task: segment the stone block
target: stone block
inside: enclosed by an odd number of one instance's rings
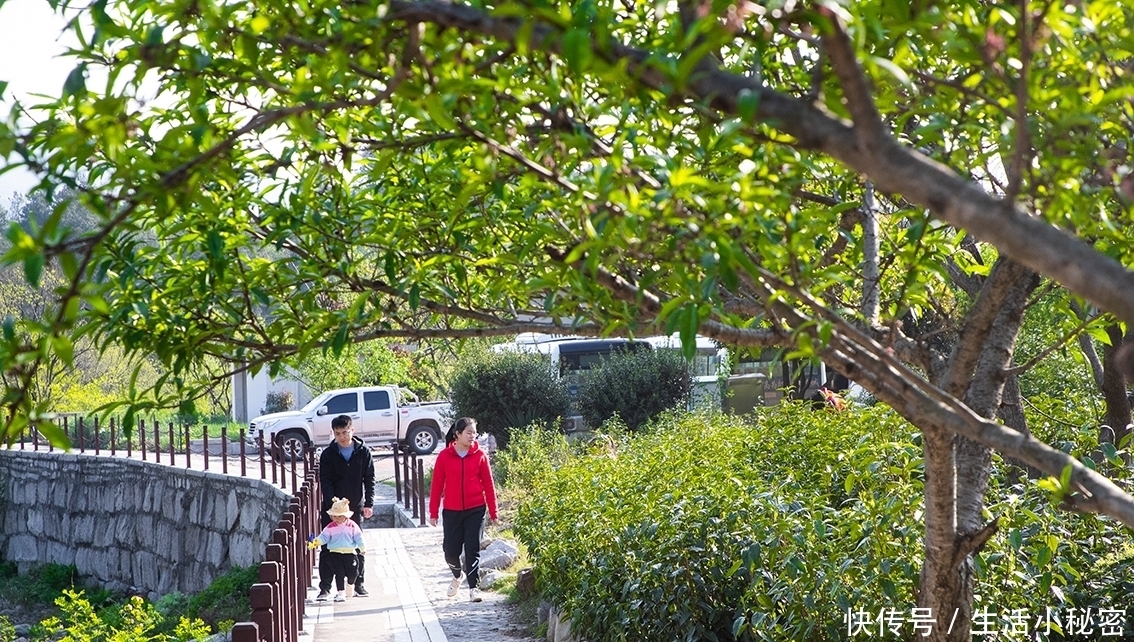
[[[189,521],[195,524],[202,524],[203,522],[201,518],[203,501],[200,495],[195,493],[190,501],[188,511],[186,516]]]
[[[228,552],[228,547],[224,537],[215,532],[208,532],[207,545],[204,556],[201,558],[211,566],[218,569],[226,560]]]
[[[246,567],[256,563],[262,557],[264,553],[262,545],[248,535],[238,533],[230,536],[228,543],[228,563],[232,566]]]
[[[148,514],[139,514],[134,518],[135,529],[135,540],[140,547],[148,549],[154,547],[154,518]]]
[[[166,566],[163,566],[158,569],[158,576],[156,588],[156,592],[163,595],[176,591],[177,587],[177,576],[172,569]]]
[[[123,515],[114,521],[115,529],[114,538],[116,546],[124,546],[122,545],[132,546],[135,541],[135,529],[137,525],[137,519],[129,515]]]
[[[139,509],[143,512],[149,513],[153,510],[155,502],[155,485],[151,483],[145,485],[141,508]]]
[[[40,561],[39,553],[36,538],[27,534],[13,536],[9,542],[6,559],[15,562],[36,562]]]
[[[239,502],[237,493],[235,489],[230,489],[227,499],[225,514],[224,526],[223,530],[230,533],[236,525],[239,514]]]
[[[238,532],[259,535],[263,513],[262,503],[253,501],[245,501],[239,510],[239,519],[237,529]]]
[[[44,531],[44,519],[43,512],[38,509],[32,509],[27,511],[26,516],[26,528],[30,534],[38,536],[43,535]]]
[[[26,528],[22,513],[19,507],[13,505],[8,508],[4,517],[4,532],[10,534],[24,532]]]
[[[93,566],[93,559],[94,553],[93,549],[83,548],[81,549],[77,549],[75,553],[74,564],[77,570],[81,574],[90,574]]]
[[[75,563],[76,549],[64,544],[57,542],[49,542],[45,545],[47,549],[45,562],[63,565],[70,565]]]
[[[186,493],[180,490],[168,493],[163,502],[163,512],[167,517],[176,522],[182,522],[187,519],[186,504]]]
[[[61,483],[54,485],[52,503],[56,506],[65,509],[70,509],[72,504],[71,503],[72,494],[70,490],[71,487],[67,484]]]
[[[134,572],[133,579],[133,584],[147,591],[153,591],[157,589],[158,579],[158,560],[156,556],[151,553],[144,551],[134,553],[132,561],[132,567]]]
[[[535,580],[534,569],[529,567],[518,571],[516,581],[516,591],[521,600],[526,600],[535,596],[537,592]]]
[[[80,516],[74,520],[74,535],[73,542],[77,544],[88,544],[93,541],[94,519],[92,515],[86,514]]]
[[[198,526],[190,525],[182,530],[183,540],[182,548],[189,554],[193,555],[196,559],[200,559],[197,555],[200,542],[202,538],[202,531]]]
[[[163,519],[154,519],[155,523],[154,534],[155,541],[154,545],[150,550],[159,546],[159,543],[168,542],[172,539],[174,530],[174,524]]]

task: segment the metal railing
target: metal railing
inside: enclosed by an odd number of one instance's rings
[[[296,491],[301,480],[306,477],[313,461],[310,448],[300,464],[295,457],[290,459],[277,443],[265,443],[259,435],[250,448],[243,428],[231,436],[226,426],[214,432],[208,425],[200,425],[201,440],[190,439],[195,431],[193,424],[139,420],[132,431],[123,430],[121,421],[114,418],[102,421],[98,418],[64,415],[58,425],[69,439],[72,453],[127,458],[186,468],[231,474],[262,479],[285,490]],[[14,450],[51,451],[60,450],[37,431],[30,430],[6,448]],[[210,453],[210,439],[219,447],[220,454]],[[230,443],[239,443],[239,451],[229,455]],[[201,453],[194,452],[199,446]]]
[[[424,462],[413,452],[399,455],[399,448],[393,448],[396,500],[411,512],[413,519],[417,519],[419,526],[424,526],[426,522],[426,494],[424,482]]]

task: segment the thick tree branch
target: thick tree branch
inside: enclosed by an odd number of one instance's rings
[[[954,563],[959,566],[969,555],[982,549],[985,544],[998,530],[998,517],[992,520],[976,531],[958,537],[954,558]]]
[[[852,44],[842,24],[830,9],[824,7],[819,9],[820,14],[827,18],[828,22],[822,39],[843,92],[846,106],[852,118],[859,143],[867,150],[874,148],[885,141],[887,137],[881,117],[873,101],[873,96],[866,77],[859,63]]]
[[[997,318],[1002,302],[1016,284],[1027,272],[1026,268],[1015,262],[1001,259],[994,265],[992,273],[983,286],[971,310],[966,316],[966,321],[951,355],[945,380],[941,382],[941,387],[949,393],[958,398],[962,398],[972,376],[974,368],[983,350],[987,336]]]
[[[1069,233],[991,196],[977,184],[888,136],[877,149],[863,150],[852,127],[806,101],[795,99],[761,85],[759,80],[728,72],[704,63],[691,76],[686,88],[687,96],[728,114],[738,115],[742,95],[755,94],[759,99],[755,117],[794,137],[800,147],[817,149],[872,179],[879,190],[901,194],[911,202],[927,208],[936,217],[996,246],[1004,255],[1063,284],[1066,288],[1134,325],[1134,275],[1120,263],[1100,253]],[[412,22],[425,22],[514,42],[522,24],[512,19],[497,19],[466,5],[427,1],[392,0],[388,19]],[[596,54],[616,64],[621,62],[642,83],[658,89],[670,86],[663,74],[648,63],[651,53],[611,41],[595,46]],[[546,25],[536,25],[529,42],[532,49],[557,50],[554,31]]]

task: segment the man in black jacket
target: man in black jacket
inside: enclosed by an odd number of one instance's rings
[[[374,494],[375,475],[371,453],[360,438],[353,437],[352,419],[346,414],[333,418],[331,425],[335,439],[320,455],[320,478],[322,494],[321,526],[325,527],[331,520],[327,513],[334,497],[347,498],[353,513],[352,518],[361,528],[363,519],[371,517]],[[333,573],[326,563],[330,556],[320,554],[320,591],[316,601],[324,601],[329,599]],[[358,550],[358,573],[354,588],[354,596],[365,597],[369,593],[364,587],[365,550]]]

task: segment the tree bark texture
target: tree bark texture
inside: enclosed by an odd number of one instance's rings
[[[1111,344],[1103,347],[1103,372],[1101,390],[1103,394],[1106,406],[1105,424],[1110,427],[1110,431],[1101,431],[1100,442],[1108,441],[1117,446],[1122,443],[1122,439],[1130,433],[1132,417],[1125,376],[1115,363],[1115,355],[1122,346],[1124,341],[1123,333],[1117,324],[1112,324],[1105,328]]]

